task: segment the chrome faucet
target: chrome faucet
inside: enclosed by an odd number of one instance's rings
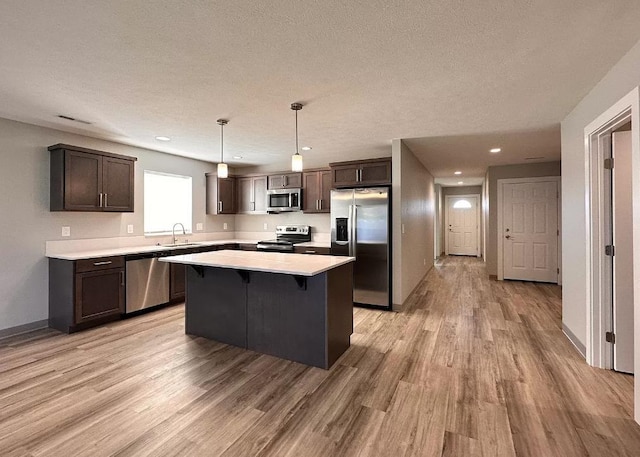
[[[183,235],[187,236],[186,235],[186,231],[184,226],[182,223],[178,222],[179,223],[174,224],[172,228],[173,242],[173,244],[177,244],[178,241],[176,236],[175,234],[175,230],[176,226],[180,225],[182,227]]]

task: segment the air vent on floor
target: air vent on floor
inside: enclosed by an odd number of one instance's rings
[[[526,160],[535,160],[544,159],[544,156],[540,156],[538,157],[528,157],[524,159]]]
[[[93,123],[88,121],[87,121],[64,115],[59,115],[56,117],[63,119],[75,122],[81,123],[86,125],[90,125]]]

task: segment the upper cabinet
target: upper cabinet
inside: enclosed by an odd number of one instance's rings
[[[235,214],[237,210],[236,185],[236,178],[232,177],[226,178],[218,178],[215,173],[206,173],[206,210],[207,214]]]
[[[309,170],[303,173],[303,198],[304,202],[303,209],[304,213],[326,213],[330,212],[331,195],[330,194],[332,182],[332,172],[328,169],[320,170]]]
[[[61,144],[48,147],[50,154],[50,211],[63,211],[134,212],[134,206],[135,158],[78,147]]]
[[[296,172],[290,173],[281,173],[268,176],[268,189],[291,189],[302,188],[302,173]]]
[[[332,163],[330,165],[332,173],[332,184],[333,188],[364,186],[383,185],[391,185],[391,158],[380,158],[367,160],[346,162]]]
[[[249,176],[245,177],[237,178],[237,189],[238,199],[237,213],[246,214],[266,214],[267,210],[267,176]]]

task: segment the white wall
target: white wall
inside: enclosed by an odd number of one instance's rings
[[[213,164],[90,138],[8,120],[0,119],[0,252],[0,330],[37,322],[48,319],[48,264],[44,254],[46,240],[61,240],[61,229],[63,225],[71,227],[71,239],[143,236],[143,170],[148,169],[193,176],[193,226],[202,221],[206,232],[222,231],[223,223],[227,222],[229,232],[233,231],[234,216],[205,216],[205,173],[215,169]],[[57,143],[64,143],[137,157],[136,174],[135,213],[49,212],[49,154],[47,147]],[[134,234],[127,234],[127,224],[134,224]]]
[[[393,216],[392,220],[393,240],[393,299],[394,309],[399,309],[420,281],[433,265],[434,253],[435,203],[435,186],[433,177],[412,152],[401,140],[393,140],[392,147],[393,187]],[[404,234],[401,232],[404,225]]]
[[[588,197],[586,181],[588,172],[585,151],[584,128],[640,84],[640,40],[605,76],[573,110],[562,122],[561,130],[562,142],[562,168],[563,182],[562,187],[563,263],[573,267],[563,269],[563,329],[576,345],[582,348],[586,346],[587,339],[586,316],[589,305],[586,286],[589,273],[586,261],[589,253],[589,241],[586,234],[586,211],[585,202]],[[635,302],[634,330],[636,367],[639,365],[640,355],[637,350],[640,339],[640,313]],[[635,382],[635,420],[640,423],[640,383]],[[639,195],[634,194],[634,212],[637,208]],[[634,119],[634,125],[638,125],[638,119]]]
[[[587,196],[586,178],[587,170],[584,141],[584,131],[585,127],[640,83],[640,41],[609,71],[609,72],[572,111],[562,122],[561,134],[562,140],[562,216],[563,234],[562,238],[563,250],[562,256],[563,264],[573,266],[563,269],[563,325],[570,337],[574,338],[579,345],[585,346],[587,337],[586,318],[588,303],[585,285],[589,274],[586,265],[589,244],[586,239],[586,215],[585,200]],[[636,323],[636,339],[640,338],[640,323]]]

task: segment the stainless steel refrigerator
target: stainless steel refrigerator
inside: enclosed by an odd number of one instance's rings
[[[331,191],[331,254],[336,255],[347,255],[356,257],[354,268],[354,304],[387,309],[391,309],[391,245],[390,228],[391,204],[389,187],[374,187],[372,188],[340,189]]]

